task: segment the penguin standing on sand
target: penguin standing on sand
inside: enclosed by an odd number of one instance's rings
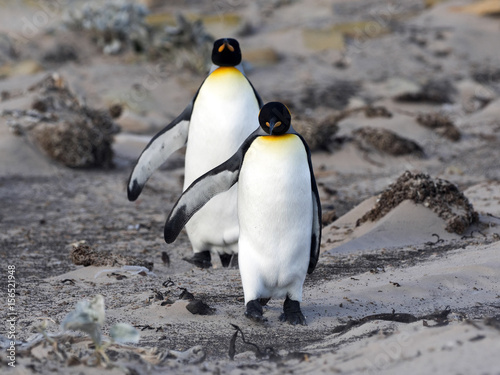
[[[202,207],[219,194],[232,188],[237,182],[239,231],[239,266],[245,299],[247,317],[256,321],[264,321],[262,305],[272,298],[285,298],[283,313],[279,320],[305,325],[305,319],[300,309],[303,285],[306,274],[313,271],[318,260],[321,234],[321,206],[312,167],[309,148],[302,137],[293,130],[289,110],[282,103],[270,102],[263,106],[258,117],[260,127],[249,136],[234,155],[225,162],[195,180],[178,200],[167,220],[164,233],[166,242],[172,244],[183,227]]]
[[[233,38],[215,40],[212,55],[213,65],[208,76],[201,85],[191,102],[178,117],[152,138],[140,156],[130,176],[127,187],[128,199],[133,202],[138,198],[146,182],[153,172],[161,166],[173,152],[186,145],[184,190],[197,178],[229,158],[237,150],[240,145],[258,126],[257,116],[262,105],[262,100],[242,71],[241,64],[241,51],[238,42]],[[238,228],[236,194],[236,186],[211,201],[192,218],[186,229],[194,251],[194,256],[186,260],[201,268],[211,267],[211,252],[219,253],[223,266],[229,266],[233,254],[237,254]]]

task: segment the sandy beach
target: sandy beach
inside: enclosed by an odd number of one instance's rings
[[[400,1],[371,0],[219,2],[178,1],[172,4],[149,0],[132,3],[105,1],[90,6],[83,1],[0,1],[0,253],[2,264],[0,355],[1,372],[8,374],[320,374],[500,374],[500,76],[499,59],[500,4],[492,0]],[[279,321],[283,301],[271,300],[263,312],[269,321],[259,324],[245,318],[243,292],[238,268],[223,268],[218,258],[211,269],[199,269],[182,259],[193,253],[185,231],[169,246],[162,239],[166,217],[182,191],[184,150],[179,150],[150,178],[137,202],[127,201],[126,182],[138,156],[153,136],[185,108],[207,74],[212,39],[228,36],[237,38],[241,46],[246,74],[265,102],[282,101],[291,110],[293,126],[308,140],[323,211],[321,254],[316,270],[306,278],[301,306],[308,326],[293,326]],[[96,360],[96,349],[89,337],[76,331],[62,331],[61,324],[79,301],[92,300],[97,294],[104,297],[106,319],[102,327],[103,339],[108,342],[112,325],[127,322],[141,333],[137,344],[111,344],[105,351],[109,363]],[[119,27],[102,31],[98,26],[116,16]]]

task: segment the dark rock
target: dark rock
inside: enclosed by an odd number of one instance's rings
[[[122,115],[123,111],[123,106],[120,104],[113,104],[115,105],[111,105],[108,109],[110,115],[113,119],[117,119],[118,118]]]
[[[392,114],[386,107],[382,106],[368,106],[364,108],[364,110],[365,116],[369,118],[381,117],[390,118],[392,117]]]
[[[59,44],[52,49],[48,51],[42,56],[42,61],[50,63],[64,63],[70,61],[74,61],[78,60],[78,55],[75,49],[72,45],[63,44]]]
[[[179,296],[179,299],[184,300],[194,300],[194,295],[186,289],[184,288],[181,289],[183,290]]]
[[[453,97],[457,92],[455,86],[449,81],[444,79],[442,80],[432,80],[423,85],[419,91],[399,94],[394,99],[400,102],[425,102],[441,104],[449,103],[453,103]]]
[[[79,243],[74,244],[70,254],[71,261],[76,265],[91,266],[110,266],[112,267],[129,265],[134,266],[141,266],[146,268],[151,271],[153,270],[153,261],[147,261],[131,256],[125,256],[107,251],[98,251],[84,241],[80,241]]]
[[[436,113],[429,113],[425,114],[419,114],[416,119],[419,124],[423,126],[433,130],[438,134],[453,141],[457,141],[461,139],[461,134],[457,127],[455,126],[450,117],[444,114]]]
[[[41,81],[30,87],[28,91],[34,91],[38,94],[31,106],[31,110],[21,110],[8,112],[16,119],[16,129],[18,134],[23,135],[44,153],[51,158],[64,165],[73,168],[101,167],[108,168],[113,166],[113,152],[112,148],[113,136],[121,129],[112,120],[107,110],[94,109],[80,103],[76,96],[69,88],[61,76],[55,73],[46,77]]]
[[[489,67],[480,67],[474,69],[471,74],[472,78],[479,83],[485,85],[489,85],[500,82],[500,68],[488,66]]]
[[[360,91],[361,85],[359,82],[347,80],[337,80],[332,83],[324,87],[307,87],[305,90],[303,95],[300,100],[300,107],[305,108],[327,107],[332,109],[341,110],[345,108],[348,104],[350,99]]]
[[[210,66],[212,46],[214,39],[206,30],[201,20],[197,19],[193,21],[189,20],[180,13],[175,14],[176,26],[171,26],[164,21],[154,22],[147,18],[149,11],[144,5],[131,3],[113,2],[86,2],[78,7],[70,7],[66,14],[65,21],[69,28],[80,34],[84,34],[106,54],[119,54],[128,51],[143,55],[152,60],[160,60],[178,68],[186,68],[195,72],[205,74],[208,66]]]
[[[215,311],[215,309],[211,308],[205,303],[200,300],[196,299],[192,301],[186,306],[187,310],[193,314],[202,315],[213,315]]]
[[[323,212],[322,217],[322,226],[326,226],[333,222],[337,219],[336,211],[334,210],[329,210],[331,211]]]
[[[133,49],[140,49],[144,50],[149,42],[149,29],[145,19],[148,12],[147,8],[139,4],[115,2],[86,2],[78,8],[74,7],[69,7],[65,15],[65,21],[67,26],[80,34],[86,33],[105,53],[114,54],[119,53],[128,48]]]
[[[312,118],[304,118],[300,116],[296,116],[292,121],[292,125],[297,132],[303,136],[311,151],[322,150],[330,150],[332,141],[339,128],[337,124],[344,116],[340,114],[335,115],[330,115],[319,121]]]

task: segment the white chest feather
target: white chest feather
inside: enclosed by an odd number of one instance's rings
[[[205,81],[201,88],[195,101],[190,124],[186,154],[185,177],[184,188],[190,185],[197,177],[223,162],[233,155],[246,137],[258,127],[258,117],[259,107],[253,89],[247,80],[239,70],[233,67],[223,67],[215,70]]]
[[[240,269],[242,274],[246,298],[255,298],[247,295],[247,291],[258,288],[261,298],[266,295],[280,297],[293,283],[302,286],[309,261],[313,211],[310,173],[305,149],[300,139],[294,135],[259,137],[252,144],[246,154],[240,173],[238,188],[238,214],[240,225],[239,254]],[[257,279],[261,286],[253,285]]]
[[[238,69],[231,67],[217,68],[211,73],[202,86],[195,101],[190,121],[185,162],[184,190],[188,187],[195,179],[225,161],[233,155],[241,144],[258,126],[258,117],[259,107],[253,89],[245,77]],[[193,216],[186,227],[194,252],[209,250],[231,253],[237,251],[238,233],[239,229],[236,209],[237,201],[236,186],[233,186],[230,190],[215,197]]]

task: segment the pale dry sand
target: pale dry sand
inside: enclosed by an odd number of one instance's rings
[[[6,117],[0,117],[0,252],[3,263],[17,265],[18,352],[16,369],[7,368],[4,349],[0,355],[2,371],[12,374],[102,374],[216,373],[221,374],[342,373],[407,374],[500,374],[500,179],[498,138],[500,130],[500,80],[493,71],[484,82],[474,79],[474,72],[497,67],[499,18],[474,14],[459,6],[484,2],[445,1],[428,8],[405,0],[395,11],[387,2],[374,0],[366,3],[360,1],[306,2],[297,1],[279,6],[248,5],[232,2],[221,11],[241,16],[254,30],[238,37],[244,50],[255,59],[265,48],[270,60],[247,66],[249,78],[265,100],[284,100],[293,114],[319,120],[337,111],[371,105],[384,106],[393,117],[368,117],[359,110],[338,122],[339,130],[329,151],[314,151],[313,160],[324,211],[335,209],[339,218],[323,228],[322,254],[316,271],[306,279],[302,307],[309,326],[294,327],[278,322],[282,301],[271,301],[265,311],[268,322],[260,326],[245,319],[239,271],[222,268],[217,261],[213,269],[200,270],[181,260],[192,252],[185,232],[174,245],[166,245],[162,237],[163,221],[182,190],[183,152],[178,152],[151,178],[137,203],[127,202],[125,184],[133,163],[153,134],[185,107],[204,77],[167,66],[168,74],[141,100],[130,99],[136,85],[144,81],[157,65],[138,59],[102,55],[87,39],[58,28],[57,17],[50,20],[54,33],[39,32],[32,43],[19,46],[22,60],[38,60],[47,46],[63,42],[78,45],[79,61],[44,67],[33,74],[7,74],[0,82],[0,89],[13,95],[0,103],[0,110],[29,109],[34,94],[24,91],[55,69],[66,79],[72,90],[98,109],[126,98],[126,112],[116,121],[124,127],[114,142],[115,170],[71,170],[52,162],[21,137],[8,130]],[[445,231],[446,223],[430,209],[407,200],[375,222],[355,224],[375,203],[378,195],[407,170],[443,178],[457,185],[479,213],[479,222],[460,235]],[[60,323],[77,302],[100,293],[105,297],[107,318],[104,333],[116,322],[128,322],[141,329],[141,340],[135,345],[108,349],[114,368],[106,369],[85,364],[92,354],[88,341],[62,336],[58,351],[69,356],[61,359],[51,345],[32,344],[41,321],[50,318],[47,329],[50,334],[60,334]],[[97,250],[154,262],[153,274],[137,275],[119,267],[74,266],[70,259],[71,244],[84,239]],[[387,129],[420,144],[425,156],[391,156],[371,148],[363,149],[352,139],[352,131],[366,126]],[[347,37],[347,48],[319,50],[304,36],[318,26],[329,44],[337,40],[328,31],[333,24],[375,19],[390,31],[376,37]],[[395,96],[417,90],[427,81],[448,80],[452,85],[449,103],[396,101]],[[447,112],[463,136],[455,143],[416,123],[418,113]],[[253,348],[237,338],[234,361],[228,358],[233,323],[239,326],[247,339],[261,348],[272,347],[276,355],[257,356]],[[21,32],[21,25],[12,18],[33,15],[32,5],[22,5],[0,15],[2,30]],[[215,310],[213,315],[193,315],[185,308],[189,302],[178,298],[184,287]],[[185,2],[175,7],[184,12],[218,13],[211,6]],[[397,314],[408,314],[418,320],[408,323],[394,321]],[[438,322],[427,315],[445,311],[447,316]],[[343,54],[348,64],[344,70],[334,66]],[[169,253],[170,267],[162,262],[161,251]],[[395,12],[385,24],[380,17]],[[171,11],[174,6],[164,5],[159,11]],[[226,33],[235,27],[222,25]],[[352,323],[350,330],[338,328]]]

